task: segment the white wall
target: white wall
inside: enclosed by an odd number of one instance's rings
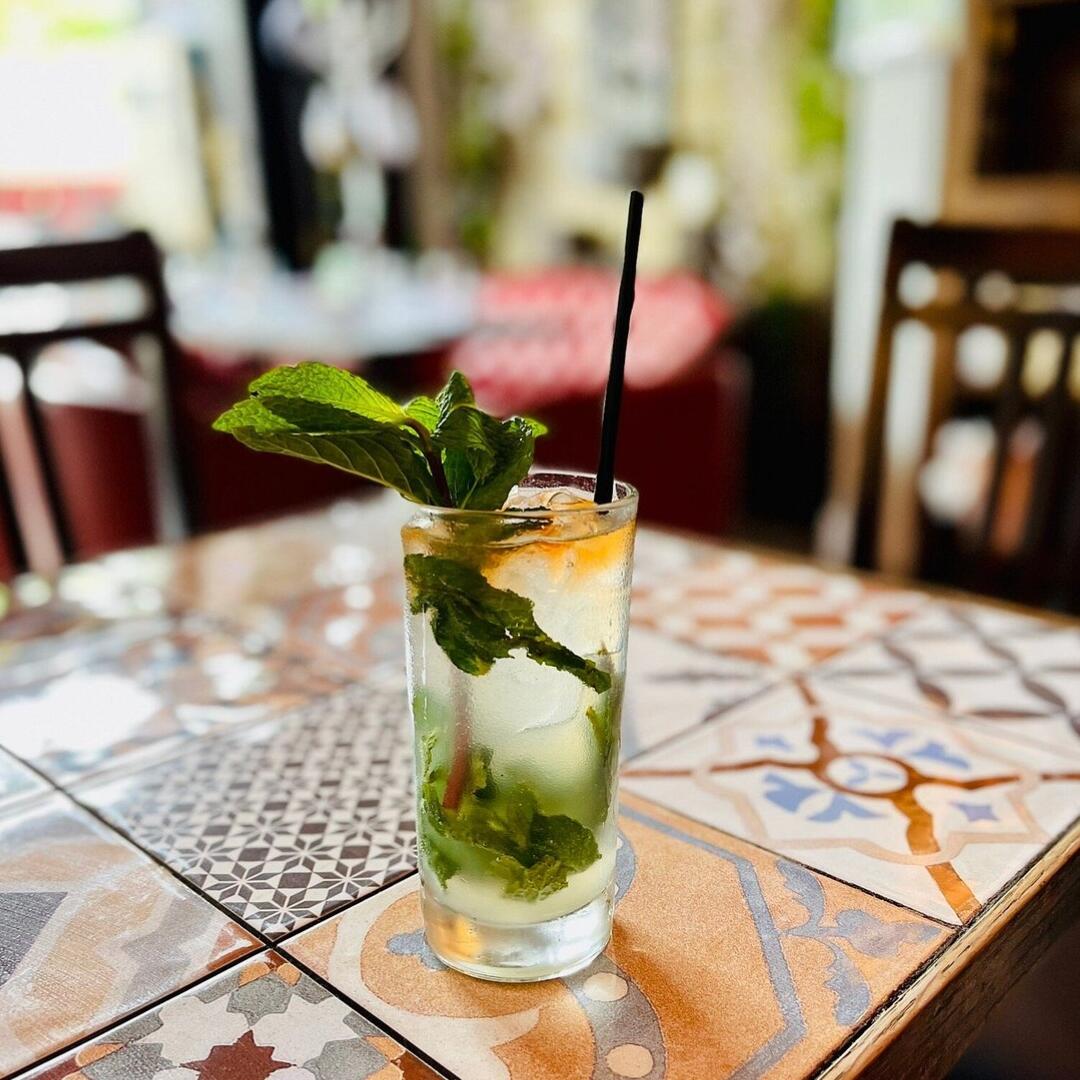
[[[839,220],[831,385],[833,447],[830,495],[819,522],[818,551],[827,558],[846,559],[850,552],[862,452],[862,438],[890,225],[899,216],[928,221],[939,215],[942,197],[952,59],[956,43],[955,24],[935,25],[932,33],[918,35],[909,25],[903,34],[879,35],[863,49],[841,37],[837,57],[850,71],[843,207]],[[898,355],[899,381],[890,405],[894,410],[889,450],[901,478],[912,470],[923,443],[918,408],[926,399],[920,363]],[[899,494],[889,518],[892,533],[901,540],[881,553],[891,569],[903,570],[908,547],[903,518],[914,513],[912,500]]]

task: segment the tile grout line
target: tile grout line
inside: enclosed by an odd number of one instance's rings
[[[269,948],[276,948],[278,943],[295,937],[394,885],[417,872],[416,867],[401,872],[391,880],[386,881],[362,895],[349,898],[345,903],[321,913],[316,917],[276,937],[257,927],[243,915],[230,909],[227,904],[203,889],[170,864],[154,850],[147,847],[124,827],[112,821],[97,809],[82,802],[72,793],[57,789],[77,806],[117,835],[129,845],[146,856],[192,893],[205,900],[231,921],[258,939],[261,944]]]
[[[896,909],[929,921],[941,928],[952,932],[954,936],[972,924],[950,923],[938,917],[921,911],[902,902],[882,895],[864,886],[843,879],[830,872],[818,868],[786,854],[767,847],[761,843],[738,835],[683,810],[674,809],[647,796],[642,795],[635,791],[629,791],[632,797],[653,806],[666,813],[678,816],[733,840],[751,847],[769,856],[789,862],[806,870],[816,876],[824,878],[882,902]]]
[[[320,914],[302,925],[294,927],[284,934],[274,940],[274,947],[278,948],[285,942],[289,942],[339,916],[396,885],[410,878],[418,875],[418,867],[403,871],[362,895],[350,898],[344,903]]]
[[[267,950],[262,948],[251,952],[245,953],[212,970],[205,973],[186,985],[114,1019],[89,1033],[83,1034],[76,1040],[50,1053],[46,1056],[19,1068],[6,1076],[4,1080],[15,1080],[31,1072],[59,1062],[66,1055],[75,1052],[114,1030],[133,1021],[150,1012],[163,1006],[174,998],[193,991],[216,978],[245,963],[249,963]]]
[[[733,657],[727,653],[674,636],[652,625],[634,622],[631,614],[631,624],[656,634],[667,642],[681,645],[703,655],[729,662],[745,664],[754,670],[745,674],[764,680],[765,684],[744,697],[721,706],[717,711],[681,732],[673,734],[646,748],[642,749],[619,764],[620,776],[623,768],[647,754],[667,747],[702,725],[721,722],[731,712],[747,703],[800,677],[827,678],[827,666],[845,653],[863,648],[867,645],[885,640],[899,627],[925,610],[921,606],[887,628],[870,633],[807,665],[795,668],[783,667],[774,664]],[[889,699],[874,698],[878,704],[897,704]]]
[[[957,944],[967,927],[960,927],[957,933],[946,935],[939,947],[932,952],[887,994],[882,998],[878,1005],[856,1024],[841,1041],[825,1055],[817,1068],[804,1079],[813,1080],[821,1075],[876,1021],[877,1017],[895,1001],[953,946]]]
[[[350,690],[352,686],[346,685],[333,690],[314,694],[306,700],[287,707],[273,714],[221,725],[217,729],[178,739],[169,750],[156,754],[149,752],[143,757],[137,752],[129,756],[133,759],[110,770],[106,768],[95,772],[91,771],[75,777],[65,783],[56,780],[56,785],[66,792],[70,793],[129,779],[159,766],[173,762],[206,744],[237,739],[264,724],[291,722],[309,707],[325,703]],[[23,757],[18,760],[28,763]]]
[[[709,829],[747,844],[758,850],[800,866],[815,874],[834,881],[918,916],[932,921],[938,925],[954,931],[963,926],[963,923],[952,924],[938,917],[921,911],[903,902],[886,897],[864,886],[846,880],[830,872],[812,866],[794,857],[766,846],[761,842],[740,836],[703,819],[688,810],[671,808],[653,798],[629,788],[629,793],[635,798],[641,799],[670,813],[675,813]],[[714,714],[682,732],[671,736],[621,763],[619,768],[620,790],[622,790],[623,769],[631,763],[656,750],[668,747],[678,740],[708,725],[716,726],[730,722],[729,713],[789,683],[799,673],[794,673],[779,681],[761,688],[747,697],[722,708]]]
[[[261,947],[242,954],[226,964],[207,973],[193,982],[164,994],[123,1017],[116,1018],[106,1025],[80,1037],[46,1057],[20,1068],[7,1079],[13,1080],[58,1059],[142,1014],[161,1007],[166,1003],[243,962],[249,961],[264,951],[277,951],[278,944],[292,939],[417,873],[415,868],[404,873],[368,892],[275,939],[253,926],[218,900],[187,879],[158,855],[145,847],[125,830],[111,821],[96,809],[86,804],[34,765],[23,762],[51,788],[37,797],[42,799],[59,794],[67,802],[82,810],[136,851],[144,855],[181,884],[185,890],[204,900],[256,939]],[[336,998],[355,1010],[439,1073],[453,1080],[459,1079],[417,1048],[406,1038],[359,1006],[331,984],[299,962],[290,954],[285,954],[311,978]]]
[[[714,712],[684,729],[667,736],[655,743],[643,748],[619,763],[618,771],[621,780],[623,770],[635,762],[656,751],[667,748],[676,742],[707,725],[717,725],[727,719],[727,714],[784,685],[789,677],[782,674],[774,681],[766,681],[764,685],[752,691],[748,695],[721,706]]]
[[[15,760],[30,768],[52,786],[69,794],[77,788],[89,787],[124,779],[181,757],[199,744],[211,741],[226,740],[255,728],[260,724],[288,720],[312,705],[323,703],[362,684],[369,671],[349,673],[349,681],[333,689],[316,693],[275,713],[233,723],[219,725],[217,729],[178,739],[175,743],[167,737],[156,742],[173,748],[155,753],[153,744],[127,755],[128,761],[122,762],[111,771],[108,767],[77,774],[68,781],[55,780],[29,759],[4,743],[2,749]],[[191,607],[163,613],[162,617],[175,623],[188,616],[207,619],[239,640],[251,632],[243,623],[205,608]],[[330,666],[335,662],[345,668],[340,659],[316,649],[310,652],[294,647],[284,652],[284,658],[307,663],[322,661]],[[54,674],[11,688],[16,693],[53,682],[61,676]],[[0,816],[7,813],[0,803]],[[403,685],[403,700],[408,701]]]
[[[338,989],[323,976],[290,953],[285,953],[289,960],[305,975],[322,988],[349,1006],[378,1028],[386,1033],[422,1062],[432,1068],[440,1076],[450,1080],[463,1080],[446,1067],[438,1063],[435,1058],[419,1048],[409,1039],[396,1033],[387,1023],[381,1020],[366,1008],[353,1000],[343,991]]]
[[[20,762],[46,783],[47,789],[17,802],[15,806],[0,810],[0,817],[12,810],[24,810],[57,793],[92,817],[131,846],[144,854],[178,880],[185,889],[203,898],[227,916],[229,920],[244,927],[264,947],[242,955],[219,968],[145,1006],[131,1017],[158,1008],[172,998],[188,992],[242,963],[250,961],[265,950],[277,950],[279,945],[294,938],[414,875],[416,870],[406,871],[362,896],[357,897],[274,940],[250,926],[242,918],[171,867],[167,862],[145,847],[128,832],[79,799],[75,791],[54,780],[30,762],[9,751],[14,759]],[[76,780],[72,787],[87,787],[127,777],[177,758],[199,746],[218,739],[228,739],[260,724],[275,721],[286,724],[290,718],[310,706],[336,696],[348,688],[343,687],[314,697],[276,716],[263,717],[216,733],[207,733],[207,738],[198,737],[162,756],[136,762],[115,772]],[[874,897],[896,908],[908,911],[943,927],[950,932],[940,948],[894,990],[886,1001],[891,1001],[930,963],[970,928],[979,922],[987,905],[983,905],[979,912],[969,924],[954,926],[862,887],[812,867],[807,867],[813,874],[830,879],[869,896]],[[353,1002],[329,983],[290,955],[289,959],[325,990],[355,1009],[424,1061],[445,1075],[453,1076],[405,1039],[397,1035],[386,1025],[376,1020],[367,1010]],[[760,677],[779,676],[767,685],[760,688],[741,700],[723,708],[713,717],[699,723],[707,723],[711,720],[721,721],[726,713],[746,702],[754,699],[798,674],[821,675],[820,668],[835,657],[830,657],[795,672],[763,664]],[[69,1046],[44,1059],[25,1066],[12,1075],[16,1077],[43,1066],[71,1050]],[[870,642],[885,639],[896,627],[876,634],[872,634],[835,654],[840,655],[852,648],[863,647]],[[875,1010],[844,1042],[828,1060],[833,1060],[875,1017],[879,1010]],[[745,838],[735,838],[772,856],[790,861],[799,865],[806,865]],[[624,766],[652,750],[666,745],[693,730],[689,728],[628,759]],[[1012,887],[1020,876],[1038,859],[1037,855],[995,894],[1000,897]],[[110,1025],[80,1039],[73,1047],[93,1040],[124,1021],[113,1021]],[[707,827],[725,835],[724,831],[706,823],[699,822]],[[857,695],[865,700],[873,696],[869,694]],[[701,650],[715,656],[724,656],[708,650]],[[699,821],[691,815],[685,814],[690,820]],[[1026,742],[1018,736],[1016,742]],[[665,810],[664,804],[654,804]],[[643,799],[649,804],[653,800]]]
[[[730,720],[730,713],[801,677],[822,679],[842,693],[851,694],[859,703],[910,709],[922,719],[947,726],[954,724],[973,724],[973,730],[992,734],[1018,746],[1051,751],[1057,748],[1014,732],[994,731],[994,721],[965,714],[955,716],[925,703],[902,702],[876,691],[846,685],[840,682],[840,674],[830,679],[828,666],[846,653],[859,650],[871,644],[886,641],[916,617],[935,607],[946,610],[954,605],[926,593],[928,601],[887,628],[872,633],[805,667],[792,670],[762,664],[763,671],[778,674],[779,678],[754,691],[746,697],[720,707],[716,712],[681,732],[669,736],[650,747],[641,750],[619,764],[620,783],[624,769],[651,753],[668,747],[706,725],[718,726]],[[980,905],[979,912],[969,923],[951,923],[828,872],[804,863],[793,857],[727,831],[684,810],[673,811],[661,803],[632,791],[635,796],[717,831],[743,841],[758,849],[796,864],[817,874],[929,920],[956,933],[962,932],[972,925],[990,902],[1003,894],[1023,871],[1017,871],[990,899]],[[1073,825],[1069,825],[1053,837],[1031,858],[1033,862]],[[721,652],[694,645],[699,650],[724,659],[732,659]],[[666,640],[688,644],[655,628],[648,627]]]
[[[53,794],[59,794],[68,802],[82,811],[124,842],[126,846],[143,855],[182,885],[184,893],[191,893],[205,900],[232,922],[257,938],[263,946],[272,947],[272,943],[266,935],[242,921],[240,916],[226,907],[220,900],[207,894],[187,879],[153,850],[147,848],[123,828],[110,820],[96,808],[85,803],[73,792],[62,787],[34,766],[30,766],[51,786]]]
[[[989,734],[1015,745],[1051,753],[1060,752],[1062,747],[1038,738],[1029,737],[1016,730],[1000,728],[1001,721],[964,712],[952,712],[928,701],[913,702],[891,696],[885,691],[865,687],[851,680],[850,674],[838,672],[832,675],[825,673],[819,674],[832,688],[841,693],[849,695],[864,705],[876,705],[909,710],[919,717],[949,726],[954,724],[975,725],[973,730]],[[1030,722],[1056,721],[1069,725],[1069,717],[1060,710],[1058,715],[1044,714],[1013,718],[1014,722],[1026,720]],[[1080,738],[1075,747],[1080,752]]]
[[[218,900],[202,891],[154,853],[142,847],[124,831],[59,787],[55,790],[108,828],[175,878],[189,891],[205,900],[259,942],[260,947],[244,953],[185,986],[176,988],[127,1015],[119,1018],[69,1044],[45,1058],[31,1063],[12,1074],[9,1080],[13,1080],[93,1041],[114,1028],[144,1013],[158,1008],[228,970],[267,951],[277,951],[280,943],[296,938],[306,931],[331,919],[346,910],[416,874],[415,869],[406,872],[360,897],[354,897],[347,903],[275,939],[249,924]],[[435,1067],[434,1060],[389,1026],[375,1017],[287,952],[290,961],[336,998],[356,1011],[427,1064]],[[435,1070],[451,1080],[459,1079],[439,1065]]]
[[[963,938],[989,916],[990,909],[1004,902],[1010,892],[1035,866],[1040,856],[1036,855],[1010,878],[995,895],[986,902],[968,924],[961,925],[955,934],[948,938],[888,994],[875,1011],[847,1037],[807,1080],[814,1080],[825,1072],[871,1025],[880,1013],[901,997],[916,982],[951,948],[958,947]],[[1067,827],[1054,837],[1053,843],[1057,843],[1080,824],[1079,813]]]

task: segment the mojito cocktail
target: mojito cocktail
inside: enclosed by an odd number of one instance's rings
[[[560,473],[533,473],[514,489],[501,510],[487,512],[425,507],[403,529],[409,610],[407,620],[409,682],[415,727],[419,849],[425,923],[430,946],[448,965],[481,977],[517,981],[551,977],[579,969],[601,951],[610,936],[616,839],[616,783],[629,595],[637,497],[632,488],[619,484],[614,502],[599,507],[591,501],[592,478]]]
[[[403,531],[410,699],[415,722],[419,849],[426,929],[431,946],[447,964],[480,977],[519,981],[563,975],[584,965],[603,948],[610,934],[615,853],[615,789],[636,502],[634,489],[617,484],[610,501],[596,505],[594,478],[561,473],[530,473],[536,439],[547,433],[543,423],[524,417],[495,418],[480,408],[465,377],[454,371],[439,394],[398,403],[353,373],[322,364],[305,363],[271,370],[250,383],[247,396],[220,416],[214,426],[249,447],[332,466],[395,490],[419,508]],[[603,471],[606,500],[611,472]]]

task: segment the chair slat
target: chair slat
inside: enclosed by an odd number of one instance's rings
[[[1072,460],[1080,409],[1069,393],[1069,350],[1043,405],[1029,399],[1023,380],[1025,353],[1033,334],[1044,329],[1058,332],[1070,344],[1080,332],[1080,315],[1049,293],[1043,310],[1037,309],[1026,286],[1077,287],[1080,283],[1080,233],[1041,229],[997,229],[917,224],[900,220],[894,225],[886,270],[881,315],[867,412],[864,469],[856,518],[854,561],[859,567],[874,568],[883,509],[880,488],[885,464],[885,421],[893,366],[893,340],[898,324],[913,320],[927,327],[934,336],[934,365],[927,406],[927,441],[922,460],[928,456],[936,429],[959,408],[975,415],[992,403],[995,442],[986,501],[970,543],[957,531],[930,524],[920,507],[920,568],[932,564],[976,587],[1023,594],[1024,599],[1039,601],[1034,591],[1065,598],[1080,611],[1080,571],[1074,567],[1080,556],[1080,508],[1075,525],[1066,510],[1068,492],[1079,486],[1080,462]],[[1035,468],[1032,493],[1019,547],[1006,559],[993,550],[997,522],[1002,513],[1012,436],[1025,414],[1041,414],[1046,437]],[[968,328],[983,325],[999,329],[1008,341],[1004,375],[993,395],[986,388],[971,390],[960,386],[955,364],[957,338]],[[906,267],[922,263],[957,286],[920,307],[900,295],[899,285]],[[999,309],[982,303],[976,286],[991,272],[1003,275],[1015,285],[1013,298]],[[941,544],[948,535],[957,546],[958,557],[942,558],[929,546]]]
[[[994,430],[995,440],[990,482],[979,532],[977,557],[973,581],[976,587],[986,587],[991,575],[993,529],[998,513],[1002,483],[1011,437],[1021,416],[1023,401],[1021,378],[1024,359],[1029,338],[1027,334],[1015,332],[1008,334],[1006,364],[994,417]]]
[[[137,317],[67,325],[36,331],[0,334],[0,354],[13,357],[24,373],[24,401],[34,452],[40,466],[51,522],[65,560],[78,555],[40,404],[29,390],[29,372],[38,354],[49,344],[86,338],[117,350],[133,365],[138,366],[135,343],[147,337],[155,342],[162,360],[160,401],[165,414],[165,436],[180,498],[180,514],[186,527],[191,523],[196,502],[190,454],[186,453],[175,423],[175,404],[180,388],[180,355],[167,326],[168,306],[158,249],[146,232],[135,232],[113,240],[46,246],[0,252],[0,288],[48,283],[64,285],[114,278],[135,278],[142,286],[146,304],[145,313]],[[19,546],[20,570],[34,554]],[[17,522],[13,506],[10,521]]]

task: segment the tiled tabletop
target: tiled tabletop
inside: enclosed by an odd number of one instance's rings
[[[120,554],[68,571],[47,603],[19,605],[0,626],[0,1073],[63,1080],[338,1080],[449,1077],[471,1080],[810,1077],[838,1068],[853,1052],[895,1037],[895,1011],[1016,895],[1057,849],[1080,834],[1080,629],[645,530],[639,536],[626,702],[616,922],[612,944],[589,969],[569,979],[521,987],[480,983],[443,968],[424,943],[417,896],[409,725],[403,681],[398,503],[377,499],[167,548]]]

